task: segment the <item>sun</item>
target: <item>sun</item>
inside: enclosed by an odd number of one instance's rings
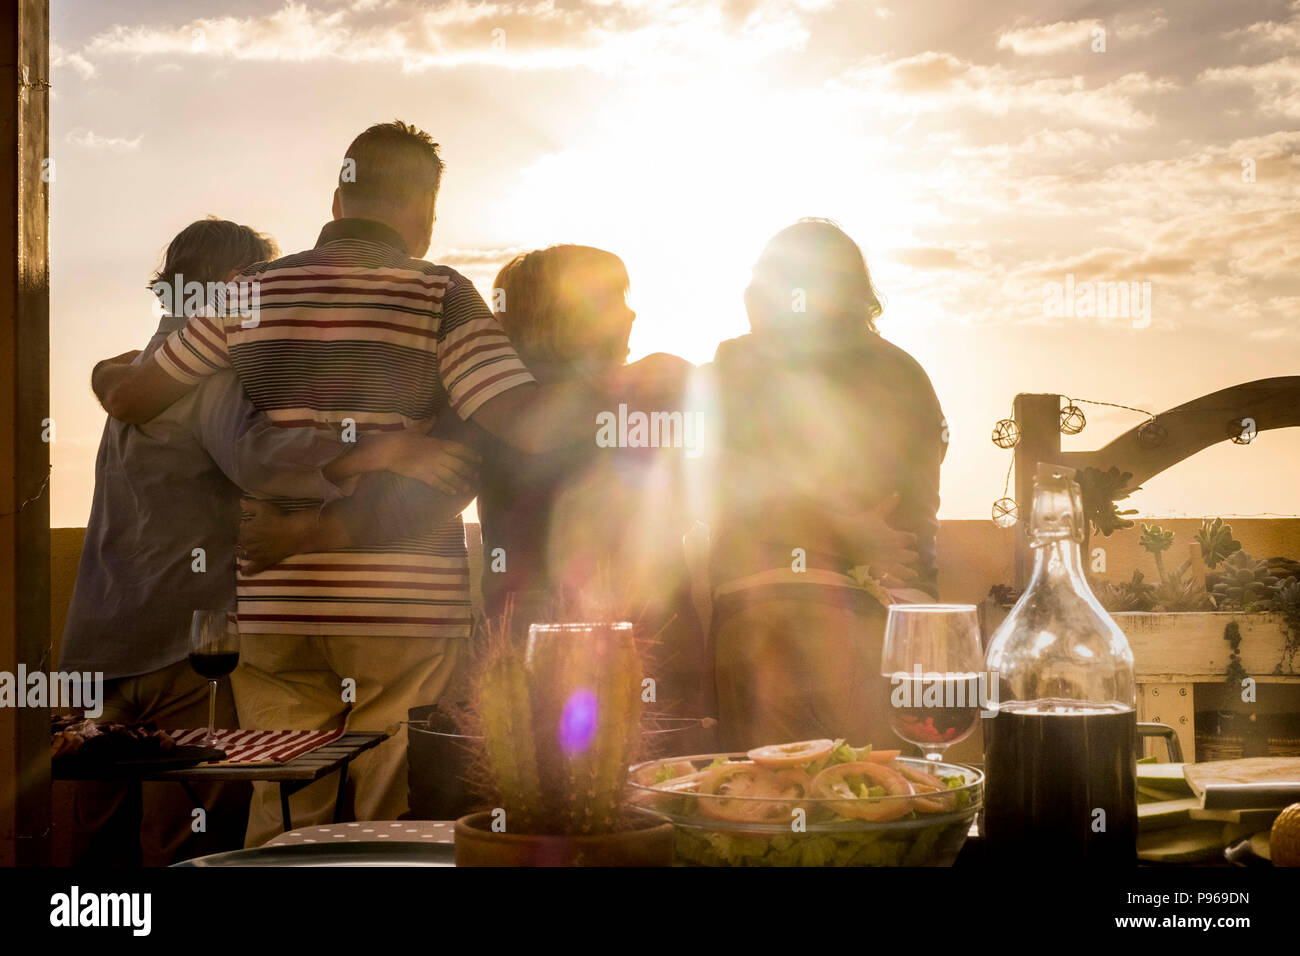
[[[845,122],[833,96],[797,98],[732,75],[648,86],[623,96],[615,115],[591,117],[590,134],[543,156],[515,175],[496,204],[503,229],[532,245],[573,242],[603,247],[623,257],[631,278],[630,303],[639,315],[632,336],[632,357],[667,350],[697,363],[710,360],[719,341],[748,332],[742,297],[752,265],[769,236],[799,218],[812,215],[835,218],[868,249],[899,235],[910,211],[904,197],[877,168],[883,150],[861,123]]]

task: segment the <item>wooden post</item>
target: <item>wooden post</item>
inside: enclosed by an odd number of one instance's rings
[[[1027,533],[1032,507],[1034,479],[1039,462],[1059,464],[1061,451],[1059,423],[1060,407],[1060,396],[1055,394],[1018,394],[1014,400],[1013,414],[1019,430],[1020,439],[1014,450],[1015,492],[1018,520],[1015,530],[1015,551],[1016,589],[1023,589],[1027,584],[1032,565]]]
[[[48,0],[13,0],[0,11],[0,123],[4,128],[0,147],[0,670],[16,675],[20,663],[29,671],[49,671],[58,664],[47,659],[50,644],[48,380],[49,373],[48,250],[48,95]],[[0,865],[40,865],[48,862],[50,814],[49,716],[48,708],[4,707],[0,709]]]

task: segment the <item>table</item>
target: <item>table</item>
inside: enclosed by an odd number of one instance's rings
[[[180,784],[197,807],[203,807],[192,787],[193,783],[238,782],[278,782],[283,826],[286,833],[293,830],[288,798],[294,793],[337,770],[339,775],[334,821],[340,823],[349,763],[360,754],[376,746],[388,737],[385,732],[346,732],[334,741],[281,764],[253,766],[223,765],[197,765],[190,767],[162,770],[127,770],[108,768],[102,773],[70,775],[55,774],[57,779],[114,779],[136,781],[174,781]]]
[[[361,843],[385,841],[396,843],[454,843],[455,821],[398,820],[394,821],[370,821],[342,823],[305,827],[287,831],[267,842],[266,846],[284,846],[314,844]]]

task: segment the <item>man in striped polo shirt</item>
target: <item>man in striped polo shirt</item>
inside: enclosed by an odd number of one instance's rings
[[[453,414],[528,452],[593,439],[595,415],[613,403],[608,392],[682,374],[676,364],[654,363],[594,387],[589,383],[537,386],[474,286],[454,270],[418,259],[428,250],[443,164],[436,144],[421,131],[399,122],[371,126],[349,146],[334,198],[334,220],[326,225],[313,249],[252,267],[234,281],[237,287],[256,290],[253,314],[196,315],[147,360],[134,366],[105,366],[96,374],[95,389],[108,413],[127,422],[145,422],[206,376],[232,365],[253,403],[281,426],[355,430],[364,449],[365,437]],[[409,706],[436,701],[447,685],[470,630],[468,566],[462,524],[458,516],[435,531],[372,548],[295,555],[237,583],[244,656],[233,685],[243,725],[296,730],[338,725],[345,713],[352,729],[385,729],[406,717]],[[405,729],[354,762],[357,819],[393,819],[405,810]],[[323,780],[292,797],[295,822],[326,822],[332,809],[331,784]],[[280,829],[271,789],[262,786],[253,801],[247,844],[258,845]]]

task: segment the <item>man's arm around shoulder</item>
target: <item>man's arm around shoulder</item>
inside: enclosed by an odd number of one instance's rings
[[[134,351],[99,362],[92,371],[91,386],[101,405],[110,416],[128,424],[142,424],[151,420],[189,391],[194,386],[179,381],[163,369],[152,354],[139,363],[132,360],[140,353]]]

